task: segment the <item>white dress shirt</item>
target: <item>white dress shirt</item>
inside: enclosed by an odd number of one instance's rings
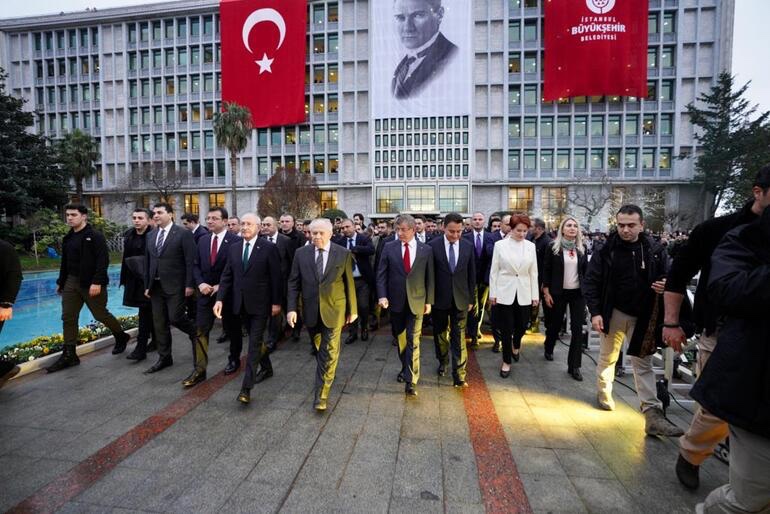
[[[325,273],[328,261],[330,248],[331,248],[331,243],[328,243],[323,249],[323,272]],[[314,263],[316,259],[317,260],[319,249],[316,247],[314,251]]]
[[[417,249],[417,243],[416,238],[413,237],[408,243],[410,255],[410,268],[413,267],[415,261]],[[405,250],[403,241],[397,239],[401,247],[401,256],[403,261]]]
[[[244,247],[245,248],[246,243],[249,243],[247,262],[249,260],[251,255],[258,240],[258,236],[256,236],[250,240],[244,239],[243,243]]]
[[[354,248],[357,244],[357,233],[354,233],[352,237],[345,236],[345,244],[346,248],[350,249],[350,241],[352,238],[352,245]],[[354,255],[353,258],[354,263],[353,276],[355,278],[359,278],[362,276],[360,272],[359,268],[356,264],[356,259]]]
[[[170,229],[174,222],[170,222],[167,226],[163,227],[157,227],[159,228],[158,233],[156,239],[156,248],[161,236],[161,231],[163,231],[164,243],[165,245],[165,241],[168,237],[170,230]]]
[[[450,262],[449,255],[449,249],[451,244],[454,244],[455,266],[459,260],[459,251],[460,241],[454,242],[455,243],[450,243],[445,234],[443,237],[445,249],[445,253],[447,258],[447,261]]]
[[[226,229],[217,234],[212,233],[211,241],[211,245],[209,251],[210,254],[212,248],[216,239],[217,256],[221,250],[222,243],[226,234],[228,233]]]

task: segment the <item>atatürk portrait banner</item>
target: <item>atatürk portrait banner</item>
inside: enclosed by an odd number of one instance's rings
[[[425,116],[469,115],[471,111],[473,86],[471,30],[473,25],[470,0],[378,0],[370,2],[371,10],[372,44],[370,61],[372,114],[373,118]]]
[[[544,58],[545,64],[543,97],[546,102],[568,97],[607,95],[645,97],[647,93],[646,81],[647,75],[648,0],[546,0],[544,12],[545,50]]]

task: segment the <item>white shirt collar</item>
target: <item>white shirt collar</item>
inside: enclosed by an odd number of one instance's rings
[[[173,220],[169,222],[165,227],[159,226],[159,229],[164,230],[167,232],[168,232],[173,224]]]
[[[407,49],[406,54],[408,56],[418,58],[420,57],[419,54],[434,44],[440,33],[441,32],[437,31],[432,38],[428,40],[425,44],[415,49]]]

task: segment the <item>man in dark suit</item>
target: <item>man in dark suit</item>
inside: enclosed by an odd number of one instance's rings
[[[278,232],[278,226],[276,220],[272,217],[268,216],[262,219],[261,228],[261,236],[271,243],[276,245],[279,253],[282,284],[284,284],[283,305],[284,313],[286,308],[285,301],[285,297],[286,290],[285,285],[288,279],[295,250],[294,242],[288,237]],[[269,351],[273,352],[283,333],[283,325],[280,313],[269,318],[268,327],[267,346]]]
[[[444,377],[449,361],[449,351],[451,347],[453,383],[457,387],[467,387],[465,379],[466,373],[467,351],[465,339],[465,328],[468,312],[473,308],[476,276],[473,246],[467,241],[462,239],[462,216],[457,213],[448,213],[445,218],[445,236],[435,238],[428,243],[433,252],[435,279],[435,300],[432,310],[434,343],[439,364],[438,375]]]
[[[146,237],[145,295],[151,299],[153,314],[154,335],[158,340],[158,361],[145,372],[154,373],[172,365],[172,343],[168,330],[169,324],[178,328],[188,335],[192,343],[193,355],[197,342],[197,330],[194,323],[185,312],[185,299],[193,295],[194,289],[193,266],[196,250],[192,232],[173,223],[173,208],[170,204],[162,202],[154,205],[153,216],[156,226]]]
[[[419,214],[414,216],[416,225],[416,229],[415,236],[419,242],[424,243],[428,243],[433,237],[433,235],[427,232],[427,222],[425,216]]]
[[[545,254],[552,242],[552,238],[548,235],[545,222],[539,218],[534,218],[532,228],[530,233],[528,239],[534,243],[536,247],[538,274],[538,285],[541,292],[539,305],[543,307],[543,319],[547,327],[548,325],[551,310],[543,300],[542,296],[542,285],[543,269]],[[540,323],[539,314],[540,307],[532,307],[530,330],[533,333],[539,333],[539,327]]]
[[[206,235],[209,231],[199,223],[199,215],[190,213],[184,213],[181,218],[184,228],[191,231],[193,235],[196,245],[202,237]]]
[[[288,213],[283,213],[280,217],[279,221],[280,227],[280,233],[290,238],[292,245],[290,245],[290,258],[293,260],[296,250],[304,246],[309,242],[301,228],[292,214]],[[301,330],[301,318],[292,330],[292,341],[299,341]]]
[[[380,265],[377,271],[377,288],[380,306],[386,309],[390,308],[392,334],[397,339],[402,368],[397,380],[406,382],[405,389],[406,395],[416,395],[416,385],[419,379],[419,349],[423,316],[430,313],[434,298],[434,285],[433,252],[429,246],[418,242],[415,237],[415,222],[412,216],[404,214],[397,217],[395,224],[397,228],[398,240],[386,244],[381,257]]]
[[[373,271],[376,277],[377,271],[383,250],[386,243],[396,240],[396,236],[393,230],[391,221],[382,220],[377,223],[378,231],[377,240],[373,242],[375,249],[375,253],[373,259]],[[375,285],[372,291],[372,303],[375,304],[374,315],[370,329],[375,331],[379,328],[383,313],[383,310],[379,304]]]
[[[492,351],[495,353],[501,353],[501,341],[502,333],[499,324],[496,319],[497,306],[491,306],[490,311],[490,323],[494,340]],[[495,243],[505,238],[511,230],[510,224],[511,214],[506,214],[500,219],[499,226],[499,230],[492,232],[493,249]]]
[[[297,251],[293,264],[288,286],[287,319],[290,326],[296,326],[300,293],[302,301],[302,316],[316,351],[317,367],[315,385],[314,407],[318,412],[326,411],[329,392],[334,379],[339,356],[341,332],[345,324],[352,324],[357,319],[356,287],[353,277],[353,258],[351,252],[331,242],[333,227],[330,221],[324,218],[315,220],[310,224],[312,244],[305,246]]]
[[[353,266],[352,271],[355,284],[355,289],[358,311],[358,319],[350,327],[348,336],[345,340],[345,344],[351,344],[358,339],[358,327],[361,327],[361,341],[368,341],[369,300],[370,292],[375,286],[374,272],[371,267],[370,258],[374,253],[375,249],[369,237],[364,233],[358,233],[352,219],[344,219],[341,224],[341,233],[331,241],[346,248],[353,254]]]
[[[415,97],[438,75],[457,54],[458,48],[439,31],[445,13],[440,0],[396,0],[394,5],[397,30],[406,54],[395,69],[391,86],[393,97],[400,99]]]
[[[234,314],[241,316],[248,328],[249,346],[245,373],[238,401],[244,404],[250,403],[250,391],[253,386],[273,376],[273,370],[264,336],[269,317],[280,313],[284,285],[280,273],[280,262],[277,246],[259,238],[260,219],[254,213],[248,213],[241,218],[241,226],[242,240],[230,246],[227,255],[227,262],[221,278],[213,313],[221,319],[225,301],[231,300]]]
[[[20,288],[22,280],[22,273],[20,260],[12,244],[0,239],[0,332],[2,332],[4,322],[12,319],[13,313],[13,306]],[[0,387],[8,380],[20,372],[20,368],[11,361],[0,359]]]
[[[213,326],[215,318],[213,310],[222,274],[226,264],[229,247],[242,240],[239,236],[230,234],[227,230],[228,213],[223,207],[214,207],[209,211],[206,220],[209,232],[198,241],[193,270],[195,285],[198,290],[196,324],[198,331],[198,343],[195,348],[193,373],[182,383],[187,388],[205,380],[208,361],[209,334]],[[223,331],[228,334],[230,341],[230,353],[224,374],[231,374],[239,369],[242,344],[241,326],[239,318],[233,314],[231,302],[226,299],[222,314]]]
[[[471,230],[463,234],[463,238],[474,246],[476,278],[476,290],[474,296],[474,308],[469,316],[466,332],[471,339],[471,348],[478,348],[478,339],[482,337],[481,327],[489,291],[489,275],[495,240],[490,231],[484,230],[485,220],[484,214],[476,211],[471,218]]]

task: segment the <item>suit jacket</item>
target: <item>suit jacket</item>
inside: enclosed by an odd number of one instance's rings
[[[556,254],[553,253],[553,242],[551,242],[548,247],[543,257],[542,274],[540,281],[543,287],[548,287],[550,295],[557,296],[563,294],[564,270],[564,257],[563,250]],[[587,254],[581,254],[575,250],[578,260],[578,276],[581,290],[588,262]]]
[[[428,232],[424,232],[425,240],[425,244],[429,243],[435,237],[433,234],[433,233]],[[420,240],[417,234],[415,234],[415,237],[419,239],[417,240],[420,241]]]
[[[489,298],[496,298],[498,303],[506,305],[512,305],[515,298],[520,306],[530,305],[533,299],[539,299],[539,292],[537,262],[537,258],[535,246],[532,242],[525,240],[520,243],[524,245],[523,258],[518,258],[515,252],[515,241],[509,237],[495,243],[490,272]]]
[[[220,280],[217,301],[225,301],[231,294],[233,313],[269,317],[271,313],[271,305],[281,305],[283,297],[283,282],[280,272],[280,261],[277,246],[258,237],[255,242],[245,269],[243,263],[244,242],[242,239],[229,245],[226,256],[227,260]]]
[[[13,245],[3,240],[0,240],[0,302],[7,303],[14,303],[18,294],[23,277],[19,258]]]
[[[352,249],[348,249],[352,253],[354,262],[358,269],[361,275],[370,287],[374,287],[375,283],[375,279],[374,272],[369,258],[375,254],[375,248],[370,238],[365,234],[356,234],[355,245]],[[342,235],[332,238],[332,243],[348,248],[348,238]]]
[[[79,269],[79,284],[81,288],[87,289],[93,284],[105,286],[109,283],[108,269],[109,263],[109,252],[106,240],[102,233],[94,229],[88,222],[82,230]],[[63,250],[60,265],[59,277],[56,284],[63,288],[67,277],[68,263],[67,252]],[[66,246],[67,240],[74,236],[74,230],[70,229],[63,239],[62,248]]]
[[[277,246],[279,254],[280,261],[281,275],[284,281],[287,279],[291,268],[291,263],[293,258],[294,244],[291,239],[278,231],[275,235],[276,241],[275,245]],[[260,238],[268,242],[268,236],[260,236]]]
[[[192,232],[172,223],[166,236],[163,247],[158,253],[156,246],[157,237],[160,229],[157,227],[147,234],[146,245],[145,287],[150,290],[156,276],[158,278],[164,294],[176,294],[183,293],[186,287],[194,288],[194,280],[192,271],[196,249]]]
[[[434,304],[434,283],[433,252],[430,246],[417,241],[415,258],[408,275],[404,269],[400,240],[385,243],[377,273],[377,286],[378,298],[388,298],[389,308],[396,312],[404,312],[408,307],[414,315],[421,315],[424,311],[424,304]]]
[[[209,232],[207,228],[202,225],[199,224],[193,233],[194,242],[197,244],[203,236],[204,236],[210,233]]]
[[[396,240],[396,236],[394,232],[393,234],[385,237],[379,235],[377,243],[375,247],[374,270],[375,276],[376,278],[377,271],[383,250],[386,243]]]
[[[454,274],[450,269],[445,247],[444,236],[434,238],[427,244],[432,248],[434,261],[435,285],[435,299],[434,308],[439,309],[456,309],[466,311],[468,306],[475,303],[474,295],[476,282],[475,262],[472,245],[461,238],[456,246],[456,262]]]
[[[214,286],[220,283],[222,274],[228,260],[227,255],[231,246],[242,240],[240,236],[234,235],[226,231],[216,255],[215,262],[213,266],[210,261],[211,243],[213,235],[209,233],[203,236],[198,242],[196,256],[194,262],[193,271],[195,286],[197,287],[204,283]]]
[[[485,285],[489,284],[490,278],[490,269],[494,248],[496,241],[493,234],[486,230],[483,231],[481,255],[476,257],[475,250],[475,240],[476,234],[474,230],[463,234],[462,238],[470,242],[474,249],[476,276],[476,281],[477,285]]]
[[[298,249],[295,255],[288,284],[287,312],[297,311],[299,296],[302,295],[302,318],[307,327],[316,327],[320,321],[326,328],[334,328],[343,326],[348,315],[357,314],[356,292],[352,271],[352,253],[336,244],[331,244],[323,277],[318,277],[315,261],[316,246],[311,244]]]
[[[403,83],[399,84],[398,77],[401,73],[401,69],[406,65],[408,57],[404,57],[395,70],[391,86],[393,95],[399,99],[405,99],[418,95],[422,89],[428,85],[436,76],[440,75],[446,65],[456,56],[458,48],[440,33],[432,45],[422,52],[423,60],[419,65],[406,79]]]
[[[146,265],[146,248],[147,236],[151,231],[147,230],[142,234],[138,234],[134,228],[130,228],[124,234],[124,248],[119,283],[124,287],[123,300],[123,305],[134,307],[141,307],[149,305],[150,301],[144,296],[145,286],[144,278]]]

